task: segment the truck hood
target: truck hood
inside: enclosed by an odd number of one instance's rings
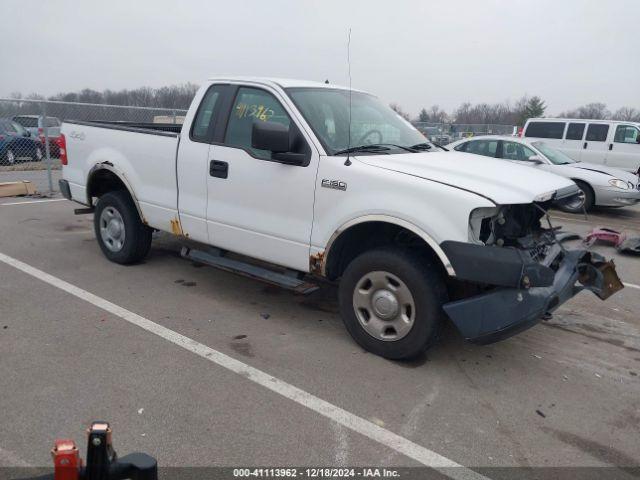
[[[551,173],[534,170],[527,166],[520,166],[507,161],[458,152],[415,153],[380,155],[362,155],[356,157],[358,161],[371,166],[418,177],[475,193],[490,200],[499,205],[528,203],[548,199],[553,192],[570,190],[576,185],[572,181]]]

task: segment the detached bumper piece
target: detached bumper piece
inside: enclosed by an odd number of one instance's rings
[[[445,304],[443,308],[465,338],[476,343],[492,343],[512,336],[537,324],[546,313],[550,313],[582,290],[589,290],[604,300],[624,287],[617,275],[613,261],[606,261],[602,256],[586,250],[565,250],[557,244],[551,247],[543,262],[535,262],[525,250],[476,245],[456,242],[443,242],[442,247],[453,265],[458,279],[484,284],[495,287],[486,293]]]

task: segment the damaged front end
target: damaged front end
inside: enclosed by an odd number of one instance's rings
[[[472,243],[445,241],[441,246],[456,272],[456,281],[475,286],[474,294],[456,299],[444,305],[445,311],[466,339],[479,343],[491,343],[508,337],[535,325],[547,314],[552,312],[582,290],[590,290],[603,300],[623,288],[612,261],[606,261],[602,256],[584,249],[566,249],[558,235],[558,229],[553,227],[546,212],[552,202],[548,201],[529,204],[503,206],[492,209],[478,209],[472,213],[469,226],[469,236]]]

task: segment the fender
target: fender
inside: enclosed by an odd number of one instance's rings
[[[114,167],[111,162],[105,161],[106,162],[97,163],[91,168],[87,177],[87,205],[93,207],[92,198],[89,192],[91,191],[91,180],[93,175],[100,170],[107,170],[114,174],[125,186],[131,197],[142,222],[146,225],[147,223],[143,215],[137,198],[134,193],[133,189],[123,172]]]
[[[440,246],[430,235],[411,223],[396,217],[378,214],[368,215],[355,218],[345,223],[336,230],[330,238],[324,251],[324,255],[320,255],[321,261],[321,275],[326,277],[326,269],[327,259],[333,244],[340,234],[352,226],[367,222],[384,222],[394,224],[404,228],[412,232],[422,239],[431,247],[438,257],[449,275],[455,278],[456,274],[450,261]]]

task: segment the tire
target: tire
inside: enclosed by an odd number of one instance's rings
[[[128,192],[124,191],[114,191],[103,195],[99,199],[94,214],[94,227],[97,240],[103,253],[110,261],[124,265],[136,263],[145,258],[150,249],[152,237],[152,229],[143,224],[136,208]]]
[[[563,211],[569,213],[582,213],[585,211],[590,211],[593,207],[595,203],[595,195],[590,185],[585,182],[578,180],[574,180],[574,181],[581,191],[584,196],[584,201],[582,205],[574,205],[566,203],[562,203],[558,204],[558,208]]]
[[[34,154],[34,157],[31,159],[34,161],[40,162],[43,160],[44,156],[43,152],[41,148],[42,147],[36,147]]]
[[[346,328],[355,341],[367,351],[391,360],[410,359],[421,354],[434,344],[439,336],[445,316],[442,307],[447,297],[444,281],[439,270],[418,253],[393,247],[385,247],[368,251],[355,258],[346,268],[339,285],[339,301],[341,315]],[[389,291],[396,296],[395,304],[389,296]],[[410,293],[407,297],[405,289]]]

